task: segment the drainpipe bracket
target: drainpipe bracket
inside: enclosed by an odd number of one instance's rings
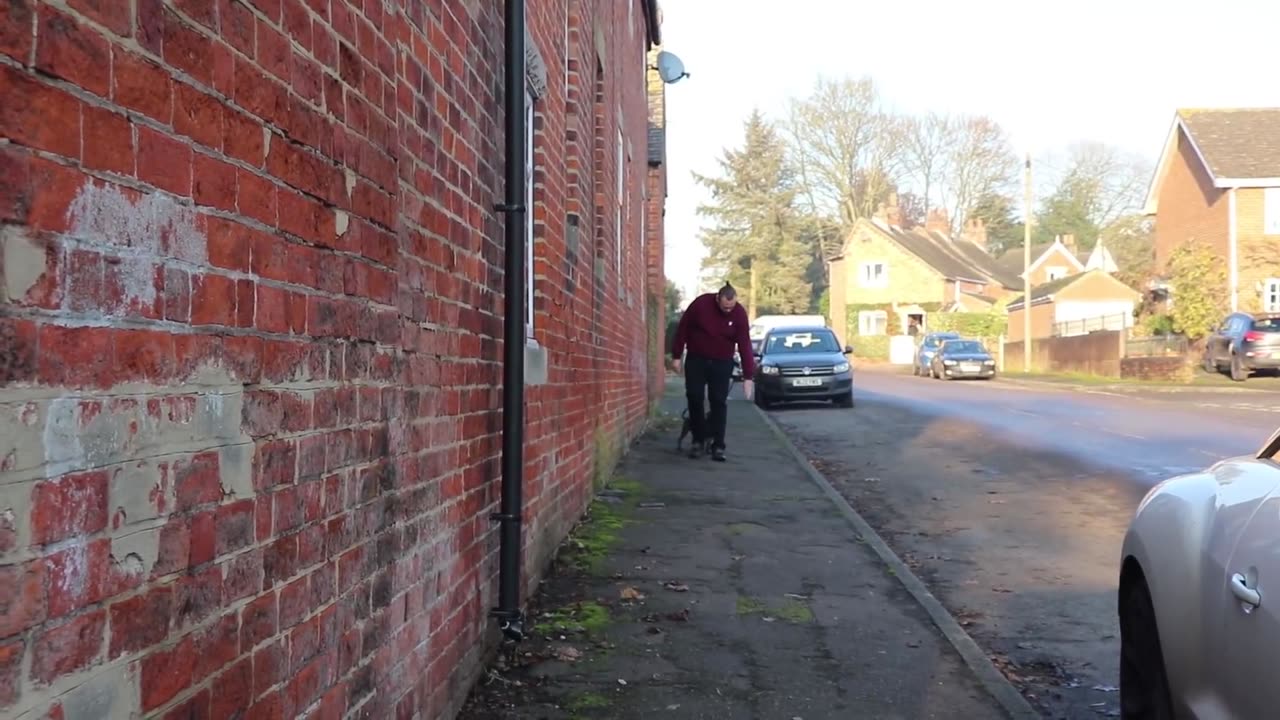
[[[523,518],[517,514],[494,513],[490,515],[490,520],[494,522],[520,522]]]
[[[525,212],[527,207],[522,203],[518,204],[498,203],[493,206],[496,212],[510,213]]]

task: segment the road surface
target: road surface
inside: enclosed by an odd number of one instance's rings
[[[856,408],[849,411],[822,406],[783,407],[771,414],[861,513],[903,557],[1048,718],[1103,718],[1118,710],[1118,629],[1115,617],[1115,592],[1123,533],[1141,496],[1162,477],[1203,468],[1221,458],[1256,451],[1280,423],[1272,395],[1213,390],[1182,394],[1156,391],[1115,392],[1000,382],[942,382],[892,373],[860,372],[855,379]]]

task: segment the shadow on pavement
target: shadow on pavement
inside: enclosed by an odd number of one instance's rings
[[[1001,718],[1005,716],[950,645],[829,500],[797,464],[755,410],[739,399],[730,403],[729,461],[689,460],[675,451],[681,399],[670,392],[663,405],[668,416],[638,442],[558,557],[531,609],[532,636],[514,655],[503,658],[474,691],[461,718],[752,718],[848,719]]]

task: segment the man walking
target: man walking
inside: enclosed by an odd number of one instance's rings
[[[749,320],[746,312],[738,303],[735,289],[727,282],[718,292],[700,295],[690,303],[679,321],[673,344],[674,368],[678,374],[681,369],[681,358],[687,346],[687,361],[684,370],[692,437],[691,458],[699,457],[706,449],[709,441],[712,459],[724,462],[728,394],[733,370],[735,348],[740,355],[743,368],[744,394],[749,400],[752,396],[755,362],[749,335]],[[709,396],[710,413],[707,419],[704,411],[704,396]]]

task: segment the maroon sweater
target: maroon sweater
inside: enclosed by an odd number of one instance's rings
[[[720,309],[716,293],[706,293],[694,299],[681,317],[676,331],[672,350],[674,358],[681,359],[686,346],[690,354],[718,360],[733,360],[735,346],[741,358],[744,378],[753,378],[755,362],[749,335],[749,319],[745,310],[739,303],[728,314]]]

